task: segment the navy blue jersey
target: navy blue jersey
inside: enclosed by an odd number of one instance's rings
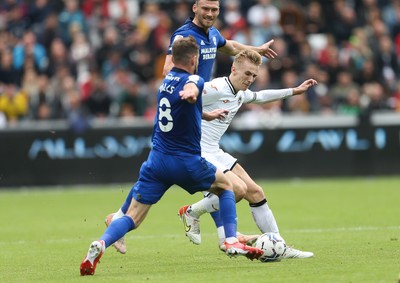
[[[191,17],[185,21],[184,25],[177,29],[171,36],[169,48],[167,53],[171,55],[172,49],[172,45],[175,39],[185,37],[191,35],[195,38],[197,43],[200,47],[200,55],[199,60],[198,75],[202,77],[206,82],[211,80],[211,74],[218,48],[222,47],[226,44],[226,40],[215,27],[210,27],[208,34],[202,29],[197,26],[193,23]]]
[[[164,153],[173,155],[192,154],[200,154],[201,150],[200,146],[201,132],[202,100],[202,92],[204,85],[204,81],[200,76],[191,74],[181,69],[173,68],[164,79],[158,91],[158,105],[153,134],[153,149]],[[187,83],[195,83],[199,89],[199,94],[196,103],[192,104],[180,98],[179,93]]]

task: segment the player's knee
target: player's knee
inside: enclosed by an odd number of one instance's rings
[[[257,202],[262,200],[265,199],[265,195],[263,189],[258,185],[252,185],[254,186],[249,186],[247,190],[246,199],[250,201],[251,202]]]
[[[244,182],[240,180],[240,181],[234,183],[233,186],[234,191],[236,200],[237,202],[244,198],[246,196],[247,192],[247,186]]]

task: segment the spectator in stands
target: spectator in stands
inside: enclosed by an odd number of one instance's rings
[[[2,3],[0,7],[0,14],[4,13],[6,21],[6,30],[16,37],[21,38],[28,27],[29,23],[28,19],[26,16],[26,4],[21,0],[4,0],[6,1],[1,1]]]
[[[60,119],[65,118],[65,110],[63,105],[63,101],[65,96],[65,81],[74,81],[72,76],[68,65],[58,65],[55,70],[54,74],[49,80],[48,86],[46,92],[46,102],[50,105],[51,109],[51,117],[54,119]]]
[[[361,114],[362,108],[360,100],[360,93],[359,89],[355,88],[348,92],[343,102],[339,103],[337,107],[337,113],[339,114],[352,115],[357,116]]]
[[[278,36],[282,33],[281,27],[279,23],[280,19],[280,12],[278,8],[273,4],[271,0],[258,0],[256,4],[250,7],[247,14],[247,19],[250,25],[253,32],[253,35],[257,41],[252,43],[256,46],[258,46]]]
[[[118,31],[115,27],[110,25],[104,29],[104,32],[102,38],[102,42],[100,48],[98,49],[97,50],[95,55],[96,59],[96,63],[97,67],[99,70],[103,70],[103,66],[107,60],[110,56],[111,53],[116,50],[122,50],[123,48],[122,40]],[[104,73],[102,75],[104,78]]]
[[[65,96],[65,106],[67,119],[69,123],[71,130],[78,134],[86,131],[89,127],[89,114],[85,104],[83,104],[79,93],[76,89],[71,88],[66,91]]]
[[[344,102],[345,101],[348,94],[349,93],[354,90],[358,91],[359,86],[353,81],[353,76],[350,72],[346,70],[343,70],[338,73],[335,84],[333,84],[328,93],[332,101],[334,106],[336,106]]]
[[[46,18],[43,24],[43,27],[38,31],[37,32],[37,39],[39,43],[43,45],[46,50],[47,54],[49,54],[50,53],[51,45],[54,40],[59,37],[58,24],[58,17],[56,13],[51,13]]]
[[[321,3],[317,1],[310,1],[306,10],[305,19],[305,30],[307,34],[311,34],[324,33],[326,32],[326,20]]]
[[[389,98],[389,95],[383,85],[377,82],[371,82],[363,85],[362,88],[363,93],[368,100],[367,109],[369,112],[373,111],[377,111],[387,110],[391,109],[390,106],[388,98]]]
[[[105,82],[102,80],[101,76],[97,71],[93,71],[90,78],[89,82],[88,96],[85,102],[89,111],[91,115],[97,118],[101,118],[103,119],[109,116],[112,103],[112,101],[107,91]]]
[[[36,41],[36,35],[32,31],[28,30],[23,35],[22,42],[16,45],[13,51],[13,62],[14,68],[18,70],[22,70],[26,60],[30,58],[34,61],[34,65],[37,70],[41,72],[44,72],[48,66],[48,60],[46,51],[44,47]]]
[[[7,119],[9,125],[15,124],[27,115],[29,110],[28,99],[25,93],[19,90],[16,85],[12,84],[5,84],[0,95],[0,112],[4,113]]]
[[[80,9],[78,0],[64,0],[65,5],[64,10],[60,13],[58,18],[59,22],[60,35],[64,43],[68,46],[72,43],[72,35],[73,29],[77,29],[83,32],[83,33],[87,34],[88,28],[86,20],[83,13]]]
[[[15,85],[20,83],[21,71],[18,71],[15,67],[14,69],[13,63],[12,52],[8,48],[4,48],[0,53],[0,85],[3,84],[15,84]]]
[[[57,72],[58,68],[66,66],[68,69],[70,74],[76,77],[77,73],[76,66],[69,55],[68,51],[66,47],[60,38],[55,38],[51,43],[49,54],[49,62],[48,67],[46,71],[46,74],[50,77],[54,76]]]
[[[391,90],[395,89],[397,81],[400,78],[398,60],[395,51],[392,39],[387,35],[383,35],[379,40],[379,51],[375,54],[376,66],[377,70],[380,70],[379,79],[387,85]]]
[[[35,33],[39,33],[42,29],[43,31],[46,21],[46,19],[53,13],[54,9],[53,5],[48,1],[50,0],[34,0],[33,2],[28,5],[27,14],[27,15],[29,19],[29,26]]]

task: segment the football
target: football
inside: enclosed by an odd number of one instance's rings
[[[258,237],[255,243],[255,247],[256,247],[264,251],[264,253],[259,259],[260,261],[265,262],[275,261],[279,260],[281,256],[285,253],[286,249],[286,245],[285,241],[279,234],[275,233],[264,233]]]

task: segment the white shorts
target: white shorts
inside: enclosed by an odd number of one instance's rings
[[[203,152],[201,153],[203,158],[204,158],[215,166],[220,170],[225,173],[227,171],[231,170],[237,162],[237,159],[225,152],[221,149],[220,149],[216,152],[211,153],[207,152]]]

